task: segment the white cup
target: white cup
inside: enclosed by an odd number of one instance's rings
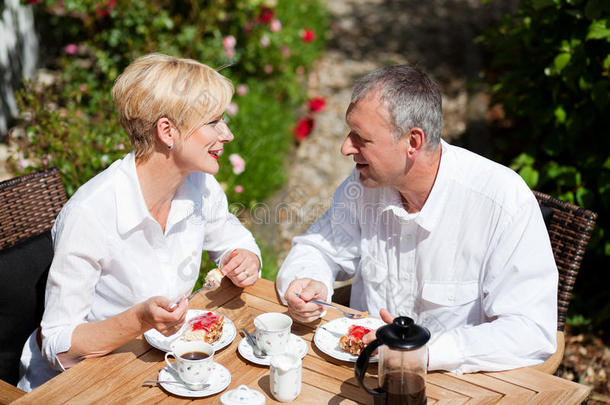
[[[295,399],[301,393],[302,377],[302,362],[300,357],[296,355],[288,353],[273,355],[270,362],[270,387],[272,395],[280,402],[289,402]]]
[[[290,338],[292,322],[291,318],[284,314],[271,312],[262,314],[258,316],[254,319],[256,342],[258,348],[267,355],[272,355],[282,353],[286,350]]]
[[[173,345],[173,351],[165,354],[165,360],[170,369],[174,370],[182,382],[191,390],[201,390],[208,381],[214,368],[213,360],[214,350],[213,346],[207,343],[200,341],[184,341],[178,340]],[[175,363],[170,363],[168,359],[169,355],[175,358]],[[195,358],[193,359],[193,353]]]

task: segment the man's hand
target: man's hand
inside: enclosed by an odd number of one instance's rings
[[[319,318],[324,310],[324,306],[308,302],[312,299],[317,299],[323,301],[327,301],[328,293],[326,286],[321,282],[307,278],[297,279],[291,282],[286,291],[284,296],[288,305],[288,311],[291,317],[298,321],[305,323],[312,322]],[[300,294],[299,298],[296,294]]]
[[[395,316],[390,313],[385,309],[381,309],[380,312],[380,316],[383,321],[387,323],[392,323],[395,317]],[[363,337],[363,343],[367,345],[371,343],[372,341],[376,339],[376,330],[373,330]]]
[[[185,321],[188,305],[186,299],[182,297],[179,305],[171,309],[172,302],[165,297],[157,296],[149,299],[137,305],[137,315],[144,331],[152,328],[156,329],[165,336],[169,336],[177,332],[180,327]]]
[[[254,284],[259,278],[260,261],[257,255],[250,251],[245,249],[235,249],[224,258],[223,257],[222,270],[223,274],[228,277],[238,287],[246,287]]]

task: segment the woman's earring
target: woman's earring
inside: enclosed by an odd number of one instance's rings
[[[172,150],[174,145],[172,144],[174,143],[172,143],[168,145],[168,149],[171,150]]]

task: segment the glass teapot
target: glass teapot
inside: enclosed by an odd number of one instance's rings
[[[430,332],[424,327],[415,324],[412,318],[400,316],[394,319],[392,323],[382,326],[376,332],[376,339],[372,342],[360,353],[355,366],[355,375],[360,385],[368,392],[374,396],[374,404],[381,404],[421,405],[427,403],[425,387],[428,358],[427,343],[430,338]],[[369,389],[364,385],[363,380],[368,367],[371,354],[379,348],[378,371],[379,388]]]

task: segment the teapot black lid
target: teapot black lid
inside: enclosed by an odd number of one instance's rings
[[[414,323],[413,319],[405,316],[399,316],[394,319],[392,323],[383,326],[377,329],[376,336],[382,343],[394,349],[409,350],[416,349],[426,344],[430,338],[430,333],[427,328],[418,325]]]

